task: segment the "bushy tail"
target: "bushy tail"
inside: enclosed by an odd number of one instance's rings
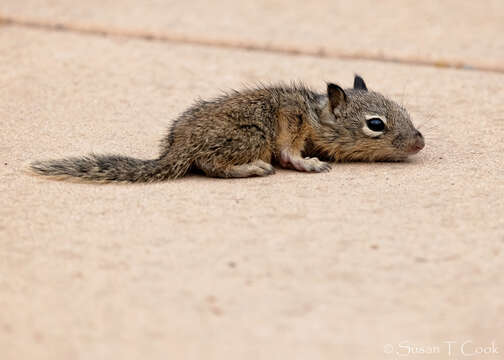
[[[68,158],[56,160],[40,161],[34,162],[30,164],[30,170],[36,174],[61,179],[65,179],[78,178],[86,181],[99,182],[153,182],[177,178],[182,176],[189,170],[190,162],[182,159],[171,161],[167,158],[163,158],[150,160],[144,160],[118,155],[99,155],[91,154],[87,156]]]

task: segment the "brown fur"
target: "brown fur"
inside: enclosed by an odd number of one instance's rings
[[[78,178],[89,181],[110,182],[151,182],[177,178],[183,176],[192,168],[198,168],[211,177],[235,177],[264,176],[274,173],[273,163],[278,163],[283,167],[304,171],[322,172],[330,170],[329,164],[318,159],[323,158],[335,161],[359,160],[364,161],[390,160],[395,161],[404,160],[415,149],[423,148],[423,137],[413,126],[405,109],[377,93],[368,91],[363,80],[356,76],[354,88],[344,90],[333,84],[328,84],[327,94],[319,94],[300,84],[265,87],[232,92],[210,101],[198,101],[175,120],[168,133],[162,140],[160,154],[157,159],[143,160],[117,155],[90,155],[85,157],[33,162],[30,169],[36,174],[62,178]],[[366,134],[366,117],[373,114],[386,120],[386,129],[381,133]]]

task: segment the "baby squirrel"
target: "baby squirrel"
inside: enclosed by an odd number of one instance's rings
[[[261,87],[239,91],[234,91],[210,101],[198,101],[175,120],[168,133],[162,140],[159,158],[149,160],[142,160],[119,155],[99,155],[93,154],[83,157],[33,162],[30,166],[32,173],[60,178],[78,178],[89,181],[110,182],[152,182],[183,177],[191,168],[196,168],[213,177],[234,178],[269,175],[274,173],[273,163],[278,163],[281,167],[310,172],[320,172],[329,171],[331,167],[327,161],[401,161],[418,152],[425,146],[422,134],[413,126],[408,113],[403,107],[376,92],[369,91],[363,79],[355,74],[353,89],[343,89],[337,85],[328,82],[326,94],[319,94],[300,84]]]

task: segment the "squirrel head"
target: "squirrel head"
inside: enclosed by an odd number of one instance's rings
[[[336,160],[385,161],[401,161],[418,152],[424,147],[424,139],[422,135],[414,126],[407,111],[404,107],[376,92],[369,91],[363,79],[356,74],[353,88],[344,90],[339,86],[331,83],[327,83],[327,96],[323,99],[319,131],[315,140],[316,147],[332,156]]]

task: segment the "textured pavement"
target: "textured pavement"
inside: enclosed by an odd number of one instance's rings
[[[501,1],[441,2],[387,1],[375,9],[372,2],[315,2],[310,5],[262,1],[244,5],[225,0],[209,6],[207,2],[123,2],[4,1],[0,5],[0,154],[0,359],[394,359],[402,355],[411,359],[463,358],[482,347],[496,346],[498,354],[476,355],[470,359],[500,359],[504,351],[504,139],[504,44],[502,39],[504,6]],[[404,103],[426,138],[426,149],[406,163],[336,164],[330,173],[306,174],[283,170],[271,177],[233,180],[212,179],[195,175],[175,181],[149,185],[94,185],[51,181],[26,175],[22,169],[31,160],[109,151],[145,158],[156,156],[158,143],[172,120],[198,97],[210,98],[227,89],[262,82],[301,80],[322,91],[328,80],[350,87],[354,72],[363,75],[369,87]],[[440,348],[433,354],[413,354],[411,349]],[[449,356],[448,341],[454,342]]]
[[[451,64],[466,67],[480,67],[504,71],[504,37],[498,36],[504,32],[503,4],[501,0],[445,0],[441,1],[389,0],[377,2],[372,0],[340,1],[320,0],[294,3],[284,0],[264,0],[245,2],[226,0],[212,1],[211,5],[205,0],[182,1],[88,0],[77,6],[73,0],[27,0],[19,1],[5,0],[0,5],[0,11],[5,17],[33,23],[59,25],[88,30],[108,31],[166,37],[172,39],[213,44],[263,48],[287,51],[315,53],[321,55],[335,55],[362,58],[378,58],[414,62],[433,62],[440,66]]]

